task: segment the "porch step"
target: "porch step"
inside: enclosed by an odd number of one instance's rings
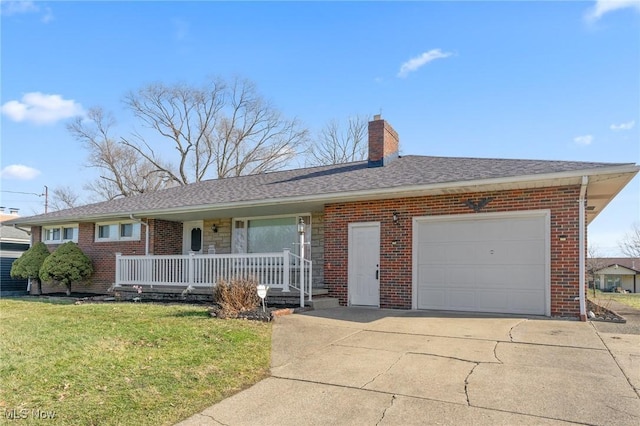
[[[327,297],[321,298],[314,298],[311,302],[311,307],[315,310],[329,309],[332,308],[339,307],[339,299]]]

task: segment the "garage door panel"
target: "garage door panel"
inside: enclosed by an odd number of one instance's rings
[[[419,292],[418,303],[426,309],[436,309],[440,310],[445,309],[446,305],[446,293],[445,289],[441,288],[425,288]]]
[[[447,269],[445,285],[452,287],[465,288],[476,288],[475,277],[476,271],[476,267],[472,265],[461,267],[450,267]]]
[[[442,246],[434,244],[420,244],[418,248],[418,260],[419,264],[434,264],[439,265],[447,262],[448,258],[447,252],[443,250]]]
[[[442,266],[422,265],[419,269],[419,275],[423,277],[422,283],[433,285],[439,284],[443,286],[446,281],[447,268]]]
[[[509,297],[506,291],[490,290],[486,290],[482,291],[479,291],[477,295],[478,304],[476,310],[486,312],[504,312],[508,310],[509,306]]]
[[[454,288],[447,292],[448,298],[449,296],[448,304],[449,305],[442,309],[472,311],[478,310],[476,308],[476,303],[477,297],[475,289],[468,289]]]
[[[547,213],[529,216],[508,215],[492,218],[456,218],[447,222],[444,218],[416,221],[416,272],[417,308],[422,309],[433,309],[534,314],[545,314],[548,303]]]
[[[450,232],[449,227],[447,223],[434,223],[432,227],[426,228],[419,226],[417,236],[419,241],[427,241],[427,237],[428,238],[438,241],[445,241]]]
[[[531,290],[529,291],[521,291],[511,292],[509,296],[509,305],[512,310],[516,312],[535,315],[540,314],[539,309],[540,304],[544,305],[545,299],[544,291],[538,290]]]

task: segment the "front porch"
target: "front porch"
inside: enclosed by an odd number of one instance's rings
[[[198,299],[206,299],[207,295],[211,295],[216,282],[221,279],[228,281],[235,278],[254,279],[258,284],[269,287],[268,297],[274,298],[278,293],[281,299],[291,300],[293,297],[301,306],[305,306],[305,300],[311,303],[314,293],[319,294],[325,289],[313,289],[312,282],[313,273],[312,262],[294,254],[286,249],[280,253],[226,254],[152,255],[128,255],[116,254],[115,280],[113,291],[128,295],[141,292],[155,294],[156,299],[165,300],[176,295]]]

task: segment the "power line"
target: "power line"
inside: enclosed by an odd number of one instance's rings
[[[40,197],[44,196],[45,198],[45,206],[44,204],[46,214],[48,211],[48,186],[44,185],[44,193],[41,194],[29,192],[14,191],[6,190],[1,190],[0,192],[29,195],[35,195]]]

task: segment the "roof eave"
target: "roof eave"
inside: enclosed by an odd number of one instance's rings
[[[128,218],[132,214],[138,218],[152,218],[161,216],[187,214],[202,211],[208,211],[262,207],[274,204],[282,204],[297,205],[303,203],[330,203],[391,198],[400,198],[412,196],[458,193],[481,192],[496,190],[574,185],[580,184],[582,176],[629,175],[625,182],[607,201],[605,205],[640,171],[640,166],[633,164],[625,164],[594,169],[587,169],[553,173],[464,181],[446,182],[433,184],[413,185],[343,192],[317,194],[223,203],[194,205],[185,207],[162,209],[138,210],[123,212],[88,215],[77,217],[69,216],[61,218],[53,218],[49,220],[37,217],[11,220],[6,223],[21,226],[57,224],[72,222],[92,222],[122,218]]]

